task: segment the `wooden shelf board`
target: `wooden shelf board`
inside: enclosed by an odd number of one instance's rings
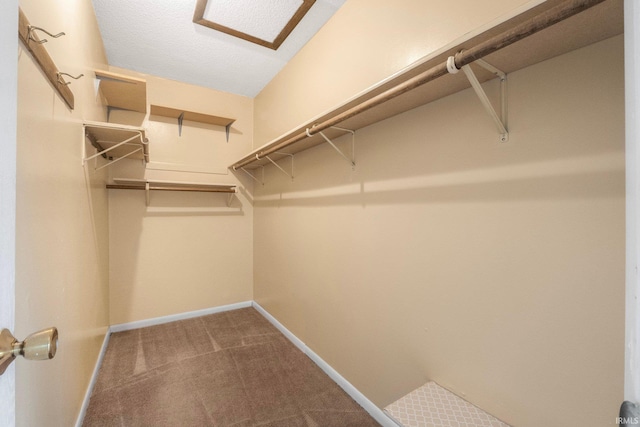
[[[95,72],[96,78],[100,80],[99,88],[109,107],[123,109],[142,113],[146,113],[147,109],[146,84],[146,80],[111,72],[96,70]]]
[[[485,61],[505,72],[510,73],[535,64],[623,33],[623,0],[608,0],[600,4],[485,57]],[[245,168],[252,169],[271,163],[266,159],[256,160],[255,156],[263,151],[305,131],[316,123],[320,123],[345,111],[437,65],[445,62],[447,58],[463,49],[474,46],[526,20],[540,12],[562,3],[558,0],[548,0],[540,5],[477,34],[457,41],[412,65],[366,90],[340,105],[306,122],[274,140],[256,149],[237,161],[234,165],[253,159]],[[463,72],[456,74],[450,74],[416,88],[340,123],[340,127],[357,130],[375,123],[453,94],[471,87]],[[314,135],[278,151],[285,153],[294,154],[325,142],[321,136]],[[496,77],[480,67],[472,66],[479,80],[483,82]],[[339,137],[346,132],[328,128],[324,133],[331,138]],[[284,156],[274,154],[269,156],[275,160]]]
[[[228,118],[206,114],[167,107],[152,104],[150,107],[150,114],[153,115],[178,119],[182,114],[184,120],[209,124],[226,127],[235,122],[235,119]]]

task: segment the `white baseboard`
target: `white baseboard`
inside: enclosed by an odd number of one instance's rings
[[[109,341],[111,333],[110,329],[107,328],[100,351],[92,374],[90,382],[86,391],[80,411],[76,422],[75,427],[82,427],[83,423],[92,393],[96,383],[99,370],[102,364],[104,357]]]
[[[118,332],[162,324],[171,322],[253,306],[259,312],[317,365],[379,423],[384,427],[399,427],[394,421],[378,407],[305,344],[255,301],[244,302],[184,313],[139,321],[114,325],[108,329],[88,388],[75,427],[81,427],[89,404],[90,399],[109,340],[110,334]]]
[[[304,353],[315,363],[334,381],[364,409],[379,423],[384,427],[399,427],[383,410],[378,407],[327,363],[307,346],[276,319],[256,302],[254,301],[252,306],[266,318],[298,348]]]
[[[113,325],[109,328],[112,333],[158,325],[175,321],[183,320],[237,309],[251,307],[252,305],[252,301],[247,301],[243,302],[216,307],[160,317],[138,321]]]
[[[290,331],[285,327],[276,319],[255,301],[253,301],[253,307],[261,314],[274,326],[301,351],[306,354],[310,349],[299,339]]]

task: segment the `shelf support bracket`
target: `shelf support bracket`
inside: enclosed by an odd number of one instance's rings
[[[237,190],[233,189],[235,190],[229,194],[227,201],[227,207],[231,207],[232,202]]]
[[[337,129],[346,131],[352,133],[352,157],[350,158],[331,141],[322,131],[316,132],[323,137],[334,149],[342,157],[352,166],[352,170],[355,170],[356,163],[355,162],[355,131],[350,130],[341,128],[335,128]],[[307,128],[306,131],[307,136],[310,137],[314,135],[310,133],[310,129]]]
[[[230,134],[231,123],[225,126],[226,137],[226,141],[228,144],[229,140]]]
[[[268,160],[282,172],[289,177],[293,182],[294,178],[294,157],[292,154],[284,153],[277,153],[275,154],[287,155],[285,156],[290,156],[291,160],[291,172],[290,174],[279,165],[267,155],[264,157]]]
[[[137,134],[121,142],[106,149],[100,151],[93,155],[83,158],[83,165],[90,160],[100,156],[105,156],[110,151],[128,143],[136,139],[140,139],[144,145],[145,143],[142,134],[138,132]],[[95,171],[99,170],[142,150],[143,150],[142,146],[114,160],[110,159],[108,163],[100,167],[94,168],[94,172]]]
[[[253,175],[253,174],[248,171],[243,167],[239,168],[243,171],[248,175],[255,181],[259,183],[264,186],[264,168],[262,165],[262,180],[260,180]]]
[[[489,64],[485,61],[480,59],[475,61],[475,63],[496,75],[500,80],[500,93],[501,113],[499,116],[481,85],[475,74],[469,64],[461,67],[476,94],[481,102],[483,106],[494,122],[500,135],[500,142],[507,142],[509,139],[509,134],[506,126],[507,120],[507,98],[506,93],[507,89],[506,85],[507,79],[505,73]],[[450,74],[456,74],[459,70],[455,65],[454,57],[450,56],[447,62],[447,68]]]
[[[118,158],[112,159],[109,160],[108,163],[103,164],[103,165],[98,167],[94,167],[94,172],[110,166],[117,162],[126,158],[131,155],[136,153],[143,150],[142,149],[141,147],[140,147],[129,153],[128,153],[124,156]]]
[[[146,206],[148,207],[150,204],[150,183],[146,181],[145,186]]]
[[[181,137],[183,123],[184,113],[183,111],[178,117],[178,121],[179,135]]]

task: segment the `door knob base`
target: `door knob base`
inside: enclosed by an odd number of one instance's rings
[[[0,333],[0,376],[4,373],[7,368],[16,357],[17,355],[15,351],[15,345],[18,341],[11,333],[8,329],[3,329]]]
[[[20,342],[16,339],[8,329],[3,329],[0,333],[0,376],[4,373],[7,368],[16,357],[20,355],[29,360],[45,360],[52,359],[56,354],[58,342],[58,333],[57,328],[53,327],[39,331],[28,336],[24,341]]]

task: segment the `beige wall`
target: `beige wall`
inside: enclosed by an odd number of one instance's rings
[[[355,173],[330,147],[322,146],[296,155],[296,180],[292,182],[274,168],[266,168],[266,186],[256,186],[254,236],[255,299],[376,404],[383,407],[431,378],[507,422],[519,426],[613,426],[623,391],[624,332],[624,132],[622,36],[510,74],[509,79],[510,142],[501,146],[495,128],[470,89],[357,132],[357,167]],[[387,35],[407,31],[416,35],[412,9],[423,7],[407,3],[406,16],[380,15],[375,2],[351,0],[256,99],[256,146],[283,132],[372,83],[366,71],[362,83],[357,81],[363,67],[372,66],[376,78],[398,65],[386,48],[360,67],[361,52]],[[299,94],[311,85],[313,93],[327,93],[326,97]],[[410,47],[424,43],[425,37],[406,40]],[[350,49],[334,46],[333,40],[342,40]],[[437,23],[438,14],[422,14]],[[332,60],[310,60],[320,55]],[[495,2],[496,11],[507,6]],[[384,32],[371,31],[384,24]]]
[[[53,2],[23,0],[20,5],[31,23],[54,32],[64,31],[68,35],[51,41],[45,46],[60,70],[73,74],[84,73],[86,77],[72,83],[71,88],[75,95],[75,110],[70,111],[45,78],[22,44],[16,52],[19,58],[18,97],[16,271],[16,323],[15,334],[19,339],[41,328],[57,326],[60,334],[59,349],[54,360],[46,362],[18,360],[16,364],[17,392],[17,426],[51,425],[60,426],[74,425],[108,325],[108,204],[101,174],[86,174],[81,162],[82,150],[82,120],[102,120],[106,112],[96,99],[91,71],[106,62],[90,0],[64,0]]]
[[[150,206],[146,206],[145,195],[139,191],[110,190],[110,323],[117,324],[204,309],[253,299],[253,207],[242,192],[233,199],[231,207],[227,207],[227,195],[205,193],[151,192]],[[251,149],[253,130],[253,99],[158,78],[146,75],[149,103],[234,118],[229,141],[226,143],[224,127],[185,122],[180,137],[176,120],[133,113],[111,112],[111,122],[142,125],[149,130],[151,169],[138,162],[123,161],[110,168],[111,176],[117,178],[138,178],[228,184],[239,184],[237,178],[228,172],[227,165]]]

